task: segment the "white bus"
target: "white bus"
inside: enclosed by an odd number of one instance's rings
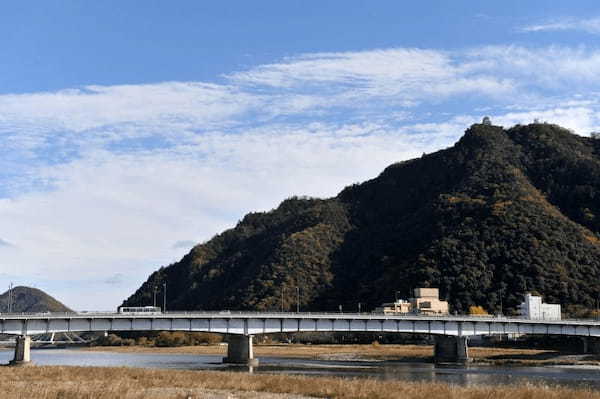
[[[161,313],[161,309],[160,307],[148,306],[144,306],[142,307],[119,307],[118,312],[122,314],[157,314]]]

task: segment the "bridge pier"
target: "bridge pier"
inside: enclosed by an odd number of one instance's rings
[[[259,362],[259,359],[254,358],[253,349],[253,335],[228,335],[228,344],[227,357],[223,358],[223,363],[244,364],[253,366],[257,366]]]
[[[576,352],[580,354],[600,354],[600,340],[596,337],[580,337],[578,344],[576,341]]]
[[[13,366],[20,366],[30,364],[31,360],[30,353],[31,337],[24,335],[22,336],[18,336],[16,340],[14,358],[9,364]]]
[[[600,354],[600,340],[596,337],[589,337],[587,338],[588,342],[588,348],[586,348],[589,354]]]
[[[455,363],[464,364],[469,362],[470,360],[468,356],[468,346],[467,337],[447,336],[440,335],[435,337],[434,358],[435,363]]]

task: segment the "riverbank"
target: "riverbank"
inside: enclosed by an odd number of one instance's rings
[[[308,398],[325,398],[390,399],[394,398],[415,399],[568,399],[574,398],[589,399],[600,399],[600,392],[590,390],[538,385],[484,386],[462,387],[450,384],[391,381],[274,375],[254,375],[246,373],[211,371],[191,371],[96,367],[32,366],[28,367],[0,367],[0,391],[3,399],[31,398],[44,399],[68,399],[91,398],[100,399],[117,398],[130,399],[231,398],[301,399]]]
[[[380,345],[376,344],[360,345],[312,345],[286,344],[284,345],[254,345],[254,352],[256,357],[282,357],[327,360],[354,361],[388,361],[411,362],[431,362],[433,358],[433,347],[429,345]],[[600,366],[599,357],[592,355],[573,355],[550,350],[473,347],[469,349],[469,354],[474,363],[480,364],[503,365],[524,365],[528,366],[541,365],[577,365]],[[132,353],[218,355],[226,356],[227,345],[202,345],[200,346],[163,347],[126,346],[108,347],[101,346],[85,348],[84,350],[107,352]]]

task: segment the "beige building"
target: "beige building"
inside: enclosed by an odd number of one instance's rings
[[[448,302],[439,299],[439,288],[416,288],[414,291],[414,297],[407,300],[401,299],[392,303],[385,303],[375,309],[374,313],[395,314],[416,313],[432,315],[445,315],[449,313]]]
[[[392,303],[385,303],[375,309],[374,312],[377,313],[391,314],[400,313],[410,313],[412,310],[412,305],[409,301],[403,300],[399,300]]]

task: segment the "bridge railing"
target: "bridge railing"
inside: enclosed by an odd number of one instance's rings
[[[292,312],[270,311],[266,312],[254,311],[239,311],[233,310],[211,311],[206,310],[188,311],[170,311],[150,314],[138,313],[122,313],[110,311],[53,312],[0,312],[0,318],[13,317],[75,317],[96,316],[120,317],[136,316],[140,317],[147,316],[162,316],[166,317],[179,316],[221,316],[225,317],[230,316],[270,316],[292,318],[295,316],[304,317],[309,317],[313,316],[320,317],[344,318],[349,317],[365,318],[372,317],[384,317],[392,319],[412,319],[422,317],[426,319],[454,320],[452,319],[462,320],[467,319],[487,321],[514,320],[531,320],[521,316],[487,315],[448,315],[404,314],[400,315],[368,312]],[[560,320],[530,319],[536,322],[555,322],[559,321],[570,322],[600,322],[600,320],[596,319],[567,318]]]

